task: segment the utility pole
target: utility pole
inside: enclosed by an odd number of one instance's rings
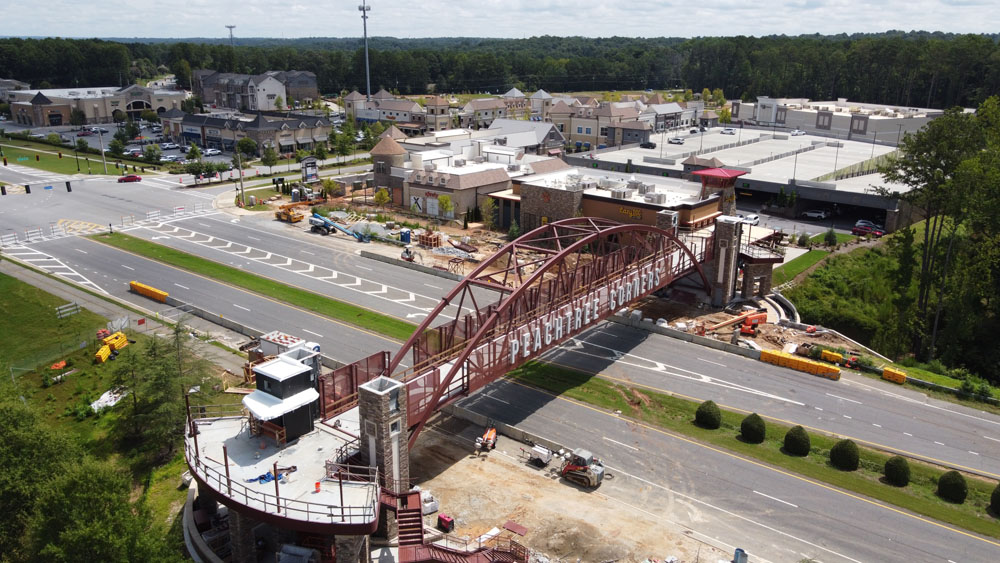
[[[233,39],[233,29],[237,26],[233,25],[227,25],[224,27],[228,28],[229,32],[229,36],[230,44],[231,48],[234,48]]]
[[[99,132],[98,134],[104,170],[104,175],[108,174],[106,158],[106,154],[104,150],[103,139],[103,133]],[[88,163],[88,169],[89,167],[89,161]]]
[[[245,207],[246,205],[245,191],[241,156],[240,152],[237,147],[235,151],[237,160],[238,171],[240,184],[240,190],[241,207]]]
[[[364,40],[366,78],[366,86],[367,90],[366,101],[371,102],[370,72],[368,50],[367,27],[368,12],[372,9],[367,4],[367,0],[363,0],[363,4],[358,6],[358,10],[362,13]]]

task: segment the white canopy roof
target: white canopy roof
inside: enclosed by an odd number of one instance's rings
[[[281,399],[258,389],[243,398],[242,403],[257,419],[265,421],[272,420],[318,399],[320,394],[312,387],[285,399]]]

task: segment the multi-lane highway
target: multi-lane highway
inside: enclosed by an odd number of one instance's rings
[[[303,224],[287,225],[266,217],[234,217],[211,208],[213,198],[226,188],[185,190],[163,178],[140,184],[116,184],[114,180],[88,179],[76,184],[72,193],[56,189],[0,198],[0,235],[42,228],[42,236],[4,247],[4,251],[66,278],[148,308],[154,304],[127,291],[127,281],[140,278],[159,285],[179,299],[259,330],[278,329],[320,342],[326,355],[347,363],[380,350],[396,350],[400,343],[277,301],[281,296],[261,296],[76,236],[113,224],[131,234],[417,323],[455,283],[450,280],[358,257],[359,244],[345,237],[311,235]],[[646,499],[645,509],[777,562],[809,556],[822,561],[921,560],[983,561],[992,559],[1000,545],[650,428],[509,383],[498,382],[465,402],[471,408],[563,443],[587,445],[607,460],[616,476],[601,490],[607,493],[618,487],[639,488]],[[1000,417],[927,397],[889,384],[849,375],[836,383],[611,323],[603,323],[558,350],[548,353],[546,359],[637,385],[719,403],[853,438],[994,477],[1000,464]],[[68,227],[51,234],[51,224]]]

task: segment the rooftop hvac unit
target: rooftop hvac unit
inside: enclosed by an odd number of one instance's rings
[[[610,191],[611,197],[615,199],[628,199],[630,196],[630,190],[625,189],[621,188],[615,188]]]
[[[591,179],[587,179],[579,182],[581,189],[597,189],[597,182]]]
[[[666,201],[666,193],[647,192],[644,196],[645,201],[649,203],[658,204],[663,205]]]
[[[429,172],[430,172],[436,169],[435,165],[432,163],[426,163],[428,164],[424,164],[424,171]]]
[[[575,183],[581,181],[583,177],[582,175],[574,173],[570,174],[569,173],[566,177],[567,181]]]
[[[676,229],[678,225],[678,212],[671,210],[665,210],[658,212],[658,216],[665,216],[667,225],[666,228],[669,229],[671,228]],[[658,220],[658,224],[660,223]]]
[[[482,163],[485,161],[484,157],[480,156],[476,156],[475,158],[474,156],[474,162],[477,163]]]
[[[634,177],[627,181],[627,187],[630,189],[639,189],[642,184],[638,179],[637,181]]]
[[[517,164],[508,164],[507,169],[509,171],[519,171],[521,167]]]
[[[455,159],[454,162],[454,166],[457,167],[461,167],[465,165],[467,160],[463,159]]]

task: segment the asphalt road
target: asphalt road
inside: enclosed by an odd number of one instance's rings
[[[1000,542],[964,532],[784,471],[607,413],[503,380],[460,403],[464,407],[570,447],[585,447],[603,460],[612,477],[605,480],[598,492],[723,543],[748,550],[754,561],[796,561],[807,557],[824,562],[911,561],[995,561]]]
[[[710,399],[722,405],[752,412],[872,444],[878,447],[1000,479],[1000,417],[964,406],[933,399],[914,390],[848,373],[838,382],[634,329],[606,321],[579,338],[543,356],[547,360],[661,392],[681,395],[701,401]]]

